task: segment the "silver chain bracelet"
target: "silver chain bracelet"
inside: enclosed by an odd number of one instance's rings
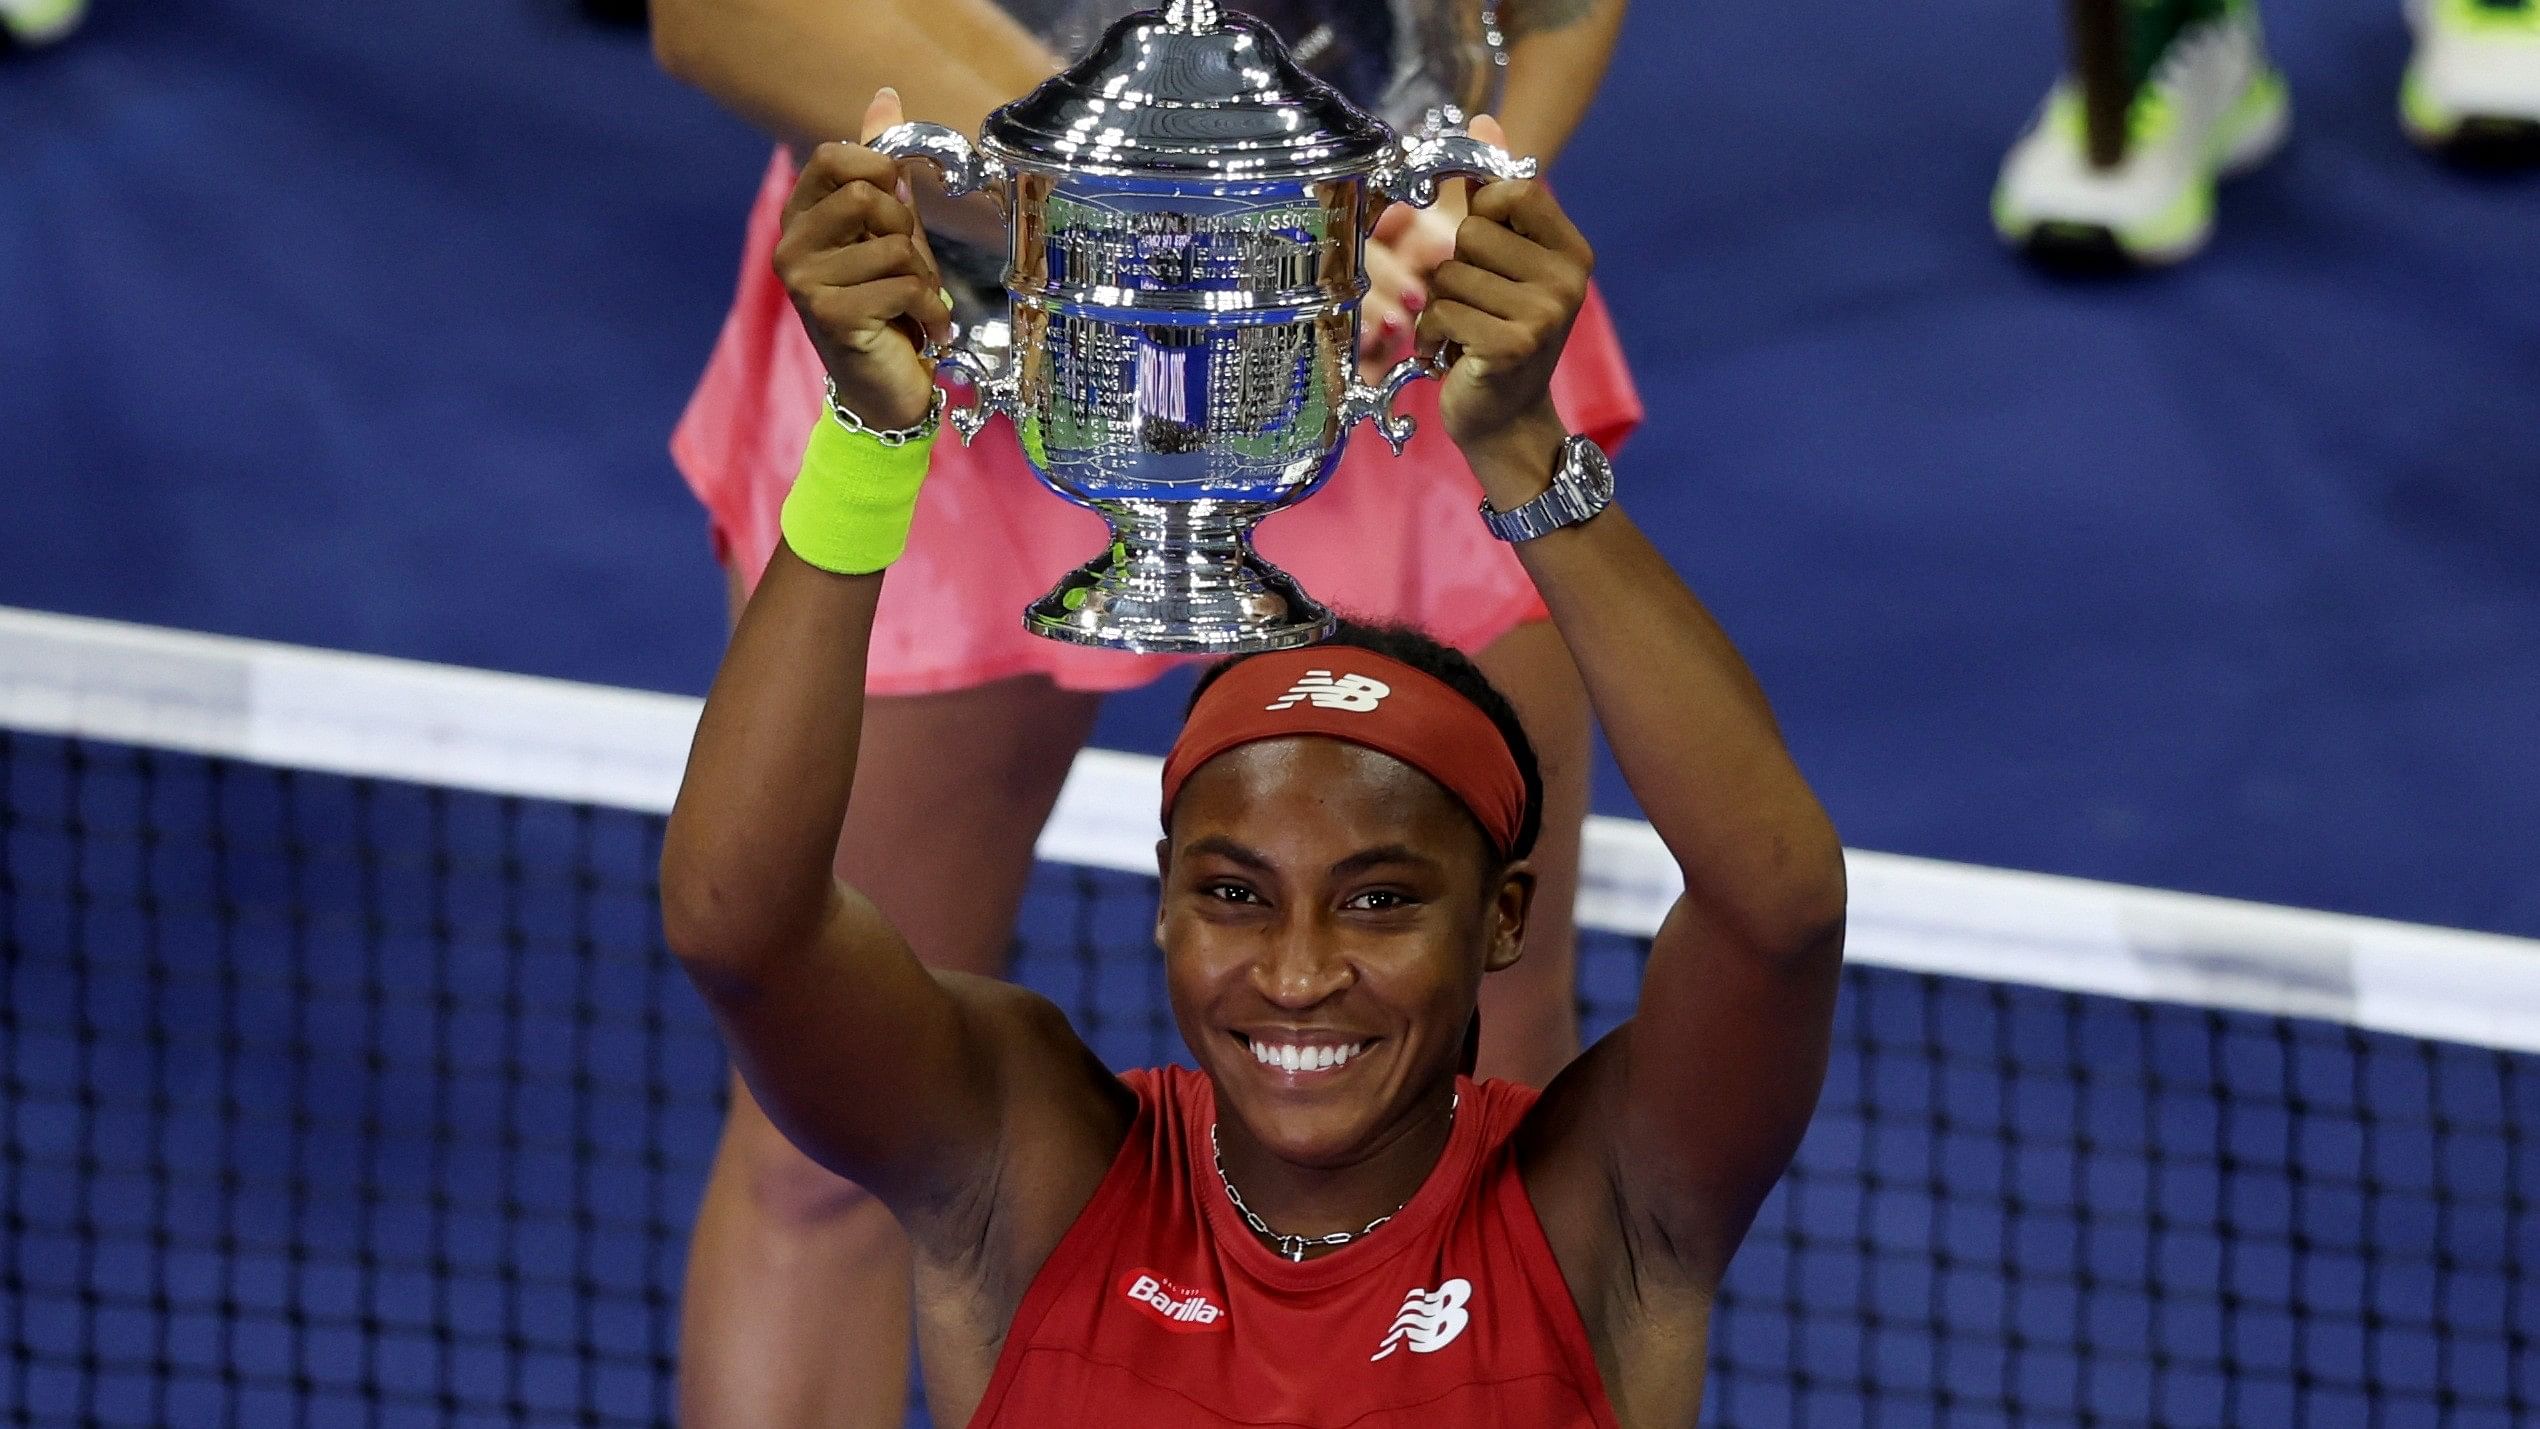
[[[925,418],[914,426],[893,430],[883,430],[870,427],[856,414],[840,404],[834,378],[825,380],[825,406],[830,419],[849,432],[869,437],[884,446],[894,448],[933,437],[937,432],[947,404],[947,393],[942,387],[934,387],[930,408]]]

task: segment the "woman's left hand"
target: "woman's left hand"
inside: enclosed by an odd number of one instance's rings
[[[1422,352],[1450,344],[1457,349],[1440,391],[1441,416],[1452,438],[1469,453],[1478,445],[1550,411],[1550,382],[1569,333],[1588,294],[1594,252],[1540,180],[1494,182],[1475,191],[1457,237],[1456,256],[1439,267],[1429,283],[1432,297],[1416,326]],[[1496,125],[1485,117],[1474,124],[1474,134],[1500,142]]]

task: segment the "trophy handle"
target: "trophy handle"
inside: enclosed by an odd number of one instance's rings
[[[1377,432],[1399,456],[1418,427],[1414,418],[1392,411],[1395,402],[1412,381],[1425,377],[1444,375],[1446,368],[1439,355],[1414,356],[1396,363],[1378,384],[1350,383],[1338,413],[1343,435],[1360,420],[1372,420]]]
[[[957,131],[940,124],[912,121],[889,126],[866,146],[896,160],[924,162],[939,171],[946,194],[956,197],[987,189],[1001,198],[1010,173],[1000,159],[982,150]]]
[[[958,383],[970,389],[968,397],[948,402],[945,418],[968,446],[991,417],[1001,412],[1012,417],[1017,409],[1017,377],[1011,357],[1001,369],[992,367],[986,358],[966,346],[957,345],[930,350],[939,372],[954,375]]]
[[[952,128],[930,122],[910,121],[888,127],[867,144],[874,151],[896,160],[925,163],[938,171],[945,194],[957,197],[984,190],[1004,201],[1010,172],[1004,163]],[[939,370],[969,389],[968,397],[948,404],[946,418],[967,446],[993,415],[1016,411],[1017,379],[1011,357],[999,368],[965,343],[927,350]]]
[[[1461,131],[1450,131],[1405,141],[1381,163],[1372,176],[1373,187],[1387,199],[1424,208],[1435,201],[1441,180],[1465,176],[1482,182],[1533,178],[1539,169],[1534,159],[1516,156]]]

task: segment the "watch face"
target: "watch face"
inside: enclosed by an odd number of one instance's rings
[[[1573,438],[1569,450],[1570,470],[1585,494],[1600,506],[1611,499],[1615,485],[1614,473],[1609,460],[1598,446],[1587,438]]]
[[[1610,505],[1615,486],[1612,468],[1601,449],[1586,437],[1572,436],[1563,445],[1560,464],[1550,485],[1540,496],[1508,512],[1499,512],[1485,500],[1481,509],[1488,528],[1503,541],[1524,541],[1589,519]]]

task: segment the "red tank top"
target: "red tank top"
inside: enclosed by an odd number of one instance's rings
[[[971,1429],[1114,1429],[1121,1425],[1430,1429],[1618,1429],[1580,1319],[1521,1181],[1511,1136],[1536,1093],[1515,1083],[1461,1081],[1458,1118],[1440,1161],[1411,1202],[1367,1241],[1297,1264],[1262,1246],[1232,1208],[1212,1164],[1213,1089],[1204,1076],[1178,1067],[1125,1074],[1140,1103],[1135,1124],[1096,1193],[1037,1274],[1018,1310]]]

